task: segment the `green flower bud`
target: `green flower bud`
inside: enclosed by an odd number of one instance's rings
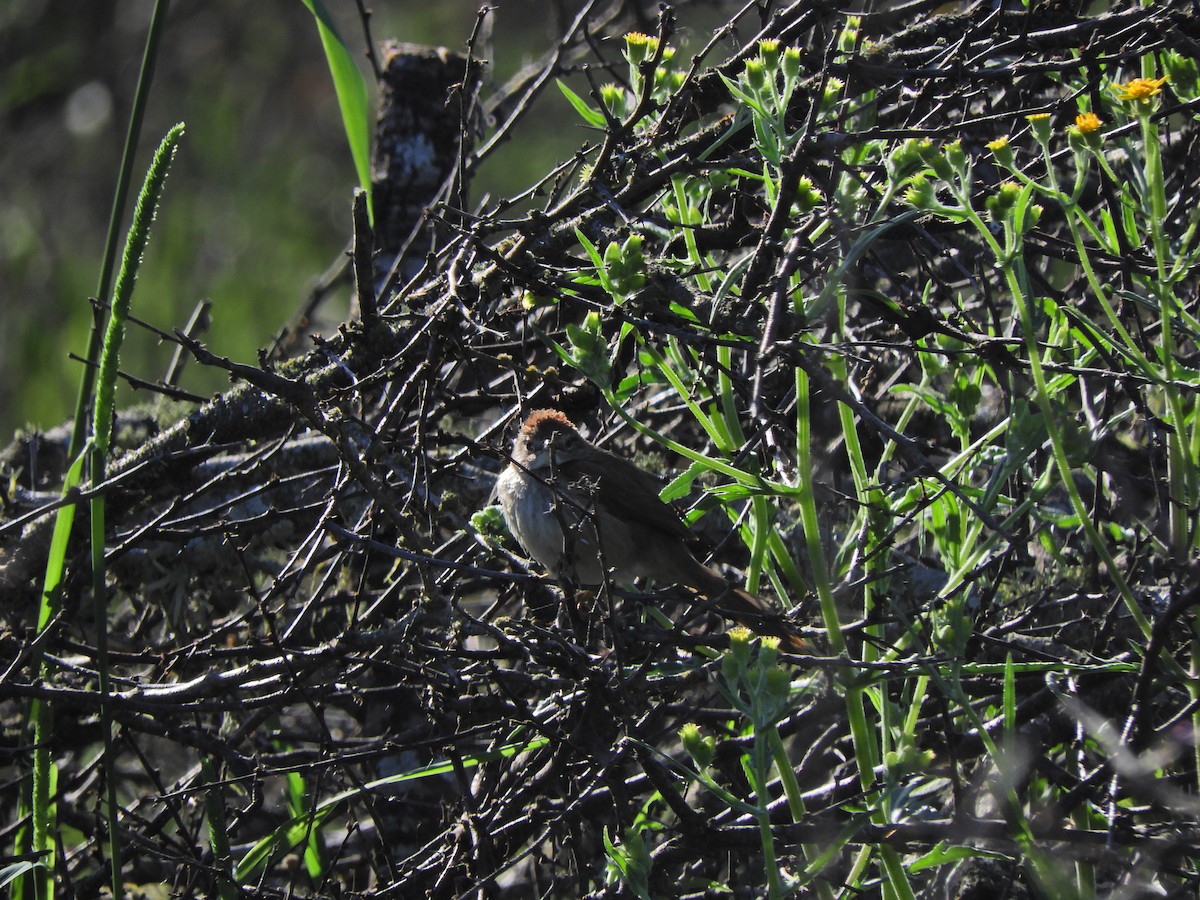
[[[491,505],[473,513],[470,520],[472,527],[482,534],[492,536],[500,536],[507,533],[507,527],[500,507],[496,505]]]
[[[931,164],[934,159],[938,157],[939,153],[937,148],[931,139],[928,138],[912,139],[913,147],[925,164]]]
[[[927,160],[928,163],[938,177],[944,181],[950,181],[954,179],[957,170],[951,161],[946,152],[941,152],[930,155]]]
[[[808,177],[801,177],[799,181],[794,205],[798,212],[803,215],[810,212],[823,201],[823,195]]]
[[[608,83],[601,86],[600,91],[601,100],[613,115],[619,119],[624,118],[627,112],[627,94],[623,88],[615,84]]]
[[[985,207],[993,220],[1001,222],[1009,215],[1021,192],[1021,186],[1014,182],[1008,181],[1001,184],[996,194],[988,197],[985,202]]]
[[[790,699],[791,691],[791,676],[787,671],[774,665],[767,673],[766,680],[766,689],[769,696],[780,702]]]
[[[687,723],[680,730],[680,739],[686,751],[700,770],[706,769],[712,762],[715,755],[716,739],[711,737],[706,738],[700,732],[699,726],[693,723]]]
[[[730,646],[723,654],[721,662],[722,674],[730,684],[737,682],[745,672],[750,656],[750,643],[752,636],[751,631],[743,626],[737,626],[727,631],[727,636],[730,642]]]
[[[759,58],[762,62],[767,72],[773,73],[779,68],[780,62],[780,44],[778,40],[764,40],[759,43]]]
[[[631,65],[637,66],[653,56],[658,46],[658,39],[639,32],[630,32],[625,35],[626,49],[626,57]]]
[[[986,145],[987,149],[992,153],[997,163],[1004,168],[1012,168],[1014,164],[1014,154],[1009,144],[1009,140],[1007,136],[1003,136],[990,142]]]
[[[766,83],[766,74],[765,67],[762,61],[758,59],[751,59],[746,62],[744,74],[746,82],[753,92],[758,92],[762,91]]]
[[[801,53],[798,48],[790,47],[784,51],[782,59],[782,69],[786,78],[790,80],[794,80],[799,76],[801,65]]]
[[[858,36],[861,25],[861,16],[847,16],[847,18],[845,26],[839,35],[838,44],[838,50],[842,53],[849,53],[853,51],[857,43]]]
[[[926,210],[931,209],[937,204],[933,187],[924,173],[918,173],[908,179],[909,188],[905,191],[903,198],[905,202],[917,209]]]
[[[625,241],[622,246],[621,251],[626,264],[631,267],[638,268],[644,265],[645,259],[642,251],[643,239],[642,235],[634,233],[630,235]]]
[[[765,669],[769,672],[775,670],[780,640],[776,637],[770,636],[759,636],[760,650],[758,660],[758,667]]]
[[[822,99],[822,108],[827,110],[833,107],[839,100],[845,85],[844,81],[835,77],[831,77],[826,81]]]
[[[921,142],[915,139],[909,139],[896,146],[888,156],[885,165],[893,180],[897,180],[911,174],[923,165],[924,161],[921,151]]]
[[[1030,124],[1033,136],[1038,143],[1043,145],[1048,143],[1051,135],[1051,117],[1049,113],[1039,113],[1029,115],[1026,117]]]
[[[590,380],[602,387],[606,387],[611,383],[612,369],[607,357],[607,343],[601,332],[601,321],[598,312],[589,312],[580,326],[569,322],[566,327],[566,334],[571,347],[571,356],[576,368]]]
[[[961,175],[965,173],[968,167],[969,160],[960,140],[956,140],[948,144],[944,149],[944,153],[947,160],[954,171]]]

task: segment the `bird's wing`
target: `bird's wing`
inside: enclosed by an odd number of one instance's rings
[[[683,539],[689,538],[691,533],[675,511],[659,498],[660,487],[654,478],[629,461],[606,452],[607,465],[576,459],[562,465],[559,472],[573,485],[583,488],[585,483],[595,490],[597,506],[606,508],[617,518],[635,522]]]

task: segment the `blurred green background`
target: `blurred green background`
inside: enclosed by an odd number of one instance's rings
[[[300,1],[175,0],[170,9],[133,181],[135,195],[153,148],[171,125],[182,120],[188,127],[168,182],[134,298],[133,314],[167,330],[184,325],[199,299],[213,300],[212,329],[202,338],[216,352],[250,363],[301,306],[314,280],[337,258],[347,242],[354,174],[326,64],[311,14]],[[19,427],[51,428],[67,420],[73,409],[80,368],[67,354],[84,354],[109,209],[152,5],[149,0],[3,0],[0,4],[0,445]],[[517,137],[483,168],[471,196],[519,191],[590,137],[553,87]],[[476,0],[446,0],[423,4],[378,0],[373,3],[372,36],[463,48],[476,20]],[[499,84],[546,50],[558,33],[557,3],[504,1],[496,5],[490,81]],[[163,377],[173,350],[135,327],[122,353],[122,369],[149,381]],[[357,52],[364,45],[352,0],[326,0],[344,36]],[[205,396],[226,387],[218,373],[191,366],[180,386]],[[142,399],[122,386],[121,405]]]

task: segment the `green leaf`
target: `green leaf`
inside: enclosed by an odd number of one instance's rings
[[[26,861],[19,862],[10,864],[0,869],[0,888],[5,887],[18,878],[30,873],[36,869],[45,867],[43,863]]]
[[[45,629],[61,607],[59,593],[65,571],[68,546],[77,508],[76,502],[69,502],[57,510],[46,567],[37,629],[39,633]],[[81,481],[84,462],[88,458],[90,446],[86,446],[67,470],[61,494],[65,499]]]
[[[718,75],[732,96],[737,101],[741,101],[745,106],[763,116],[767,114],[765,109],[756,97],[744,90],[735,82],[723,75]]]
[[[975,848],[949,844],[943,841],[938,843],[934,848],[909,864],[909,871],[915,873],[926,869],[939,867],[966,859],[974,858],[995,859],[1002,860],[1007,858],[1002,854]]]
[[[361,187],[367,192],[369,220],[374,225],[370,167],[370,117],[368,111],[368,94],[365,80],[346,44],[338,32],[322,0],[302,0],[315,17],[342,116],[343,124]]]
[[[577,227],[574,230],[578,241],[585,250],[597,270],[602,270],[604,267],[604,259],[600,252],[594,243],[589,240],[582,230]]]
[[[603,113],[591,107],[578,95],[569,88],[560,80],[556,80],[559,89],[584,121],[590,126],[602,128],[607,124],[606,119]]]
[[[237,864],[234,877],[239,883],[243,883],[262,867],[276,852],[285,853],[305,842],[312,831],[318,829],[347,802],[368,795],[381,788],[413,780],[446,774],[456,769],[450,760],[430,764],[410,772],[385,777],[339,793],[284,823],[254,845]],[[461,760],[462,768],[472,768],[483,763],[511,757],[521,752],[535,750],[548,743],[549,738],[537,738],[527,741],[515,741],[490,752]]]
[[[605,291],[611,293],[611,283],[604,257],[594,243],[592,243],[580,229],[576,226],[575,233],[581,245],[585,249],[595,268],[597,277]]]

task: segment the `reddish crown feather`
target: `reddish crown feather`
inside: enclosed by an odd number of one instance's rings
[[[530,414],[523,426],[522,431],[527,434],[533,434],[539,430],[548,423],[554,423],[555,426],[568,428],[576,431],[575,425],[561,411],[553,409],[540,409]]]

